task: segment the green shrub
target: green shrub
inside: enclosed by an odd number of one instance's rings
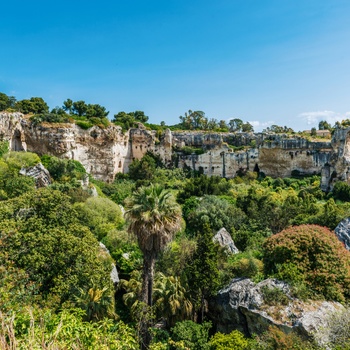
[[[288,304],[290,299],[288,297],[280,288],[276,287],[262,286],[261,290],[265,303],[269,305],[276,305],[280,304],[282,305],[286,305]]]
[[[249,343],[249,341],[245,338],[243,334],[237,330],[235,330],[228,334],[223,334],[219,332],[217,333],[212,337],[211,338],[209,342],[210,348],[210,350],[243,350],[248,349]]]
[[[191,350],[209,350],[208,337],[209,339],[209,330],[211,327],[211,322],[205,322],[201,324],[198,324],[192,321],[187,320],[187,321],[178,322],[171,330],[171,338],[176,342],[183,342],[183,345]],[[175,347],[171,347],[171,349],[180,349]]]
[[[85,130],[86,130],[92,127],[94,124],[89,121],[76,121],[75,123],[81,128]]]
[[[315,225],[302,225],[286,229],[279,233],[268,238],[265,242],[263,247],[264,251],[264,258],[265,272],[269,275],[280,275],[287,274],[292,282],[300,283],[302,280],[315,292],[322,295],[327,299],[343,301],[350,296],[350,253],[346,250],[341,242],[337,238],[334,233],[327,228]],[[292,273],[285,272],[292,268]]]

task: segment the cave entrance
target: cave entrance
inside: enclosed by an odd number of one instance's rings
[[[24,148],[21,139],[21,134],[19,130],[15,130],[15,131],[12,138],[11,143],[11,150],[14,151],[24,151]]]

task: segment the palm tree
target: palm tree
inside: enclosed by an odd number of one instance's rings
[[[128,231],[136,235],[140,248],[143,253],[143,267],[142,278],[141,301],[151,307],[152,305],[152,292],[154,277],[154,267],[156,259],[158,255],[172,239],[175,232],[180,229],[180,225],[182,216],[180,207],[176,202],[174,197],[168,190],[164,190],[162,186],[152,184],[148,187],[142,187],[126,202],[126,211],[125,215],[129,223]],[[147,348],[150,341],[150,337],[147,324],[143,324],[143,329],[142,333],[143,341],[143,347]]]
[[[181,284],[180,278],[176,276],[166,276],[159,272],[156,276],[154,293],[156,301],[155,305],[157,309],[160,314],[167,317],[169,326],[175,326],[176,321],[180,321],[190,317],[192,312],[193,308],[191,301],[186,297],[186,289]]]
[[[180,207],[176,202],[174,197],[168,190],[164,190],[162,186],[152,184],[148,187],[141,187],[127,202],[126,206],[127,210],[125,214],[126,218],[129,222],[128,231],[136,235],[138,240],[139,247],[143,253],[143,271],[142,282],[141,301],[152,307],[152,291],[154,276],[154,267],[155,261],[158,255],[172,239],[175,232],[180,229],[180,225],[182,216]]]

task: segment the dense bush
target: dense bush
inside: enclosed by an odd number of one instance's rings
[[[10,273],[9,280],[20,277],[25,283],[26,293],[32,297],[32,302],[46,303],[55,308],[67,301],[75,303],[75,297],[79,294],[79,289],[89,290],[93,285],[102,290],[105,286],[111,294],[112,288],[110,280],[111,260],[101,255],[98,242],[86,226],[80,225],[77,219],[77,213],[70,204],[69,198],[59,192],[48,189],[42,189],[11,200],[0,202],[0,219],[2,223],[0,237],[0,264],[4,277]],[[2,287],[8,291],[19,289],[10,283]]]
[[[289,228],[279,233],[268,238],[263,246],[264,252],[264,260],[265,270],[268,275],[277,275],[281,278],[288,279],[292,282],[305,282],[314,292],[322,295],[328,299],[343,301],[350,296],[350,253],[345,249],[343,245],[329,229],[315,225],[302,225]],[[290,270],[295,271],[290,274]]]

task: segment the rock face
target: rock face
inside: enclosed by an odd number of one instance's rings
[[[346,218],[339,223],[335,229],[335,233],[339,240],[343,243],[344,243],[346,249],[349,250],[350,250],[350,218]]]
[[[239,251],[235,245],[230,234],[229,233],[225,228],[221,228],[215,235],[213,238],[214,243],[215,242],[218,242],[220,246],[224,248],[231,254],[237,254]]]
[[[159,156],[165,164],[182,168],[186,167],[200,171],[209,176],[216,175],[231,178],[237,175],[237,172],[251,171],[262,172],[269,176],[276,177],[284,177],[291,176],[293,170],[302,174],[318,174],[322,172],[322,185],[326,190],[334,177],[347,178],[344,174],[350,166],[350,147],[346,146],[349,138],[344,130],[333,137],[332,142],[326,140],[322,142],[310,141],[297,135],[292,136],[283,134],[251,133],[173,132],[167,130],[162,134],[141,127],[129,130],[125,135],[119,127],[113,124],[104,129],[97,126],[84,130],[74,124],[64,124],[44,123],[35,125],[25,116],[20,113],[4,113],[0,114],[0,140],[8,140],[11,150],[21,150],[34,152],[40,155],[47,154],[59,157],[78,160],[93,177],[107,181],[112,181],[118,172],[126,173],[131,162],[135,159],[141,159],[148,150]],[[200,149],[202,154],[187,154],[190,147]],[[344,166],[342,162],[343,158],[347,161]],[[183,150],[186,145],[187,153]]]
[[[35,179],[36,187],[38,188],[42,187],[46,187],[51,184],[50,174],[49,173],[47,169],[40,163],[30,168],[23,168],[20,170],[20,174],[23,175],[32,177]]]
[[[332,144],[332,150],[331,157],[322,170],[321,179],[321,189],[325,191],[331,190],[333,186],[336,181],[344,181],[350,184],[350,127],[345,129],[336,129],[332,137],[331,146]]]
[[[110,277],[114,285],[118,284],[120,280],[116,266],[113,262],[111,265],[111,270]],[[111,258],[110,253],[106,246],[101,242],[99,242],[100,247],[100,251],[105,255],[110,258]]]
[[[239,330],[248,336],[255,334],[260,334],[267,330],[269,326],[273,325],[286,333],[294,332],[306,338],[314,338],[320,345],[329,342],[328,335],[324,330],[328,328],[330,317],[332,314],[345,309],[340,303],[323,301],[313,301],[303,302],[290,296],[290,289],[287,283],[273,279],[269,279],[256,284],[247,278],[235,278],[228,287],[219,291],[217,297],[212,299],[209,304],[209,311],[210,317],[214,320],[217,325],[217,331],[228,333],[235,329]],[[270,305],[265,302],[264,295],[264,288],[273,289],[278,289],[284,293],[287,297],[287,303],[281,304]]]

